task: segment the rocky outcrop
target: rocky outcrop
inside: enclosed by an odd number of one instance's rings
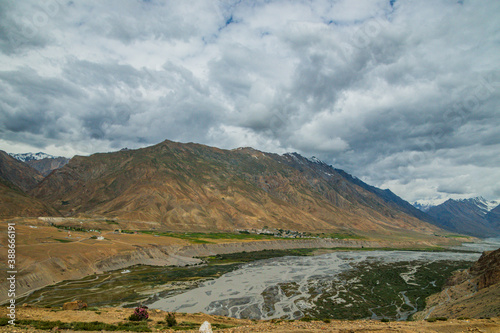
[[[78,301],[67,302],[63,304],[63,310],[81,310],[87,308],[87,304],[84,302],[80,300],[76,300]]]
[[[469,270],[470,274],[478,279],[477,286],[479,290],[485,288],[489,287],[500,282],[500,249],[494,251],[484,252],[480,258]]]
[[[433,295],[428,298],[426,309],[414,315],[414,319],[422,319],[432,317],[444,317],[453,318],[466,317],[475,318],[500,316],[500,249],[494,251],[484,252],[480,258],[470,269],[457,272],[451,277],[447,281],[442,292]]]
[[[207,321],[206,321],[200,326],[199,331],[201,333],[210,333],[214,332],[212,330],[211,324]]]

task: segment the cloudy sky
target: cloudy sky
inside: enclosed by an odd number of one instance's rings
[[[390,189],[407,200],[439,201],[481,195],[491,200],[500,198],[500,0],[447,0],[211,1],[66,0],[20,1],[0,0],[0,149],[15,153],[40,151],[65,156],[148,146],[167,139],[184,142],[195,142],[229,149],[246,146],[277,153],[296,151],[308,157],[315,156],[376,186]]]

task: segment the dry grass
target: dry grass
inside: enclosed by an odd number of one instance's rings
[[[328,323],[321,321],[304,322],[300,321],[282,321],[278,320],[268,321],[261,321],[241,320],[225,317],[200,314],[185,314],[177,313],[176,320],[181,323],[201,325],[204,321],[208,321],[215,326],[230,327],[217,331],[226,332],[271,332],[280,333],[331,332],[376,332],[380,333],[389,332],[413,333],[418,332],[476,332],[495,333],[500,331],[500,318],[484,319],[453,320],[430,322],[423,321],[407,322],[385,322],[367,320],[351,321],[342,321],[332,320]],[[18,308],[17,318],[22,320],[55,321],[59,320],[64,323],[79,322],[99,322],[116,325],[127,322],[126,318],[132,313],[134,309],[110,308],[95,309],[84,311],[64,311],[55,309],[33,308]],[[165,319],[167,312],[157,310],[149,310],[151,320],[147,326],[153,331],[171,332],[162,323]],[[1,332],[22,332],[33,331],[33,329],[7,326],[0,327]],[[0,317],[5,317],[7,308],[0,308]],[[198,332],[197,329],[185,332]]]

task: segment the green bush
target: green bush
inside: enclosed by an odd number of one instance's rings
[[[89,307],[84,309],[86,311],[100,311],[100,308],[98,307]]]
[[[447,321],[449,319],[445,317],[432,317],[434,318],[429,318],[425,320],[429,322],[443,321]]]
[[[175,317],[175,313],[171,312],[168,312],[165,318],[166,324],[167,322],[168,327],[172,327],[177,325],[177,321]]]

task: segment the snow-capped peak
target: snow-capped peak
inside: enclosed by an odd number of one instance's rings
[[[432,206],[431,204],[423,204],[418,202],[414,202],[412,205],[416,208],[424,212],[428,212],[429,210]]]
[[[473,204],[479,207],[483,212],[485,214],[487,213],[499,205],[499,201],[490,201],[480,196],[481,197],[476,197],[468,199],[462,199],[458,201],[464,202],[468,202]]]
[[[323,161],[314,156],[310,157],[312,158],[307,158],[307,160],[313,163],[318,164],[326,164]]]
[[[463,199],[451,199],[447,201],[453,202],[457,202],[470,205],[476,206],[479,210],[479,212],[485,215],[490,211],[499,205],[500,203],[499,201],[490,201],[480,196],[478,197],[469,198]],[[413,203],[413,206],[424,212],[428,212],[431,207],[438,206],[443,203],[441,203],[430,200],[420,200]]]
[[[27,162],[33,160],[40,160],[46,158],[55,158],[57,157],[42,152],[34,153],[29,152],[31,153],[25,153],[19,154],[9,153],[9,155],[20,161],[25,162]]]

